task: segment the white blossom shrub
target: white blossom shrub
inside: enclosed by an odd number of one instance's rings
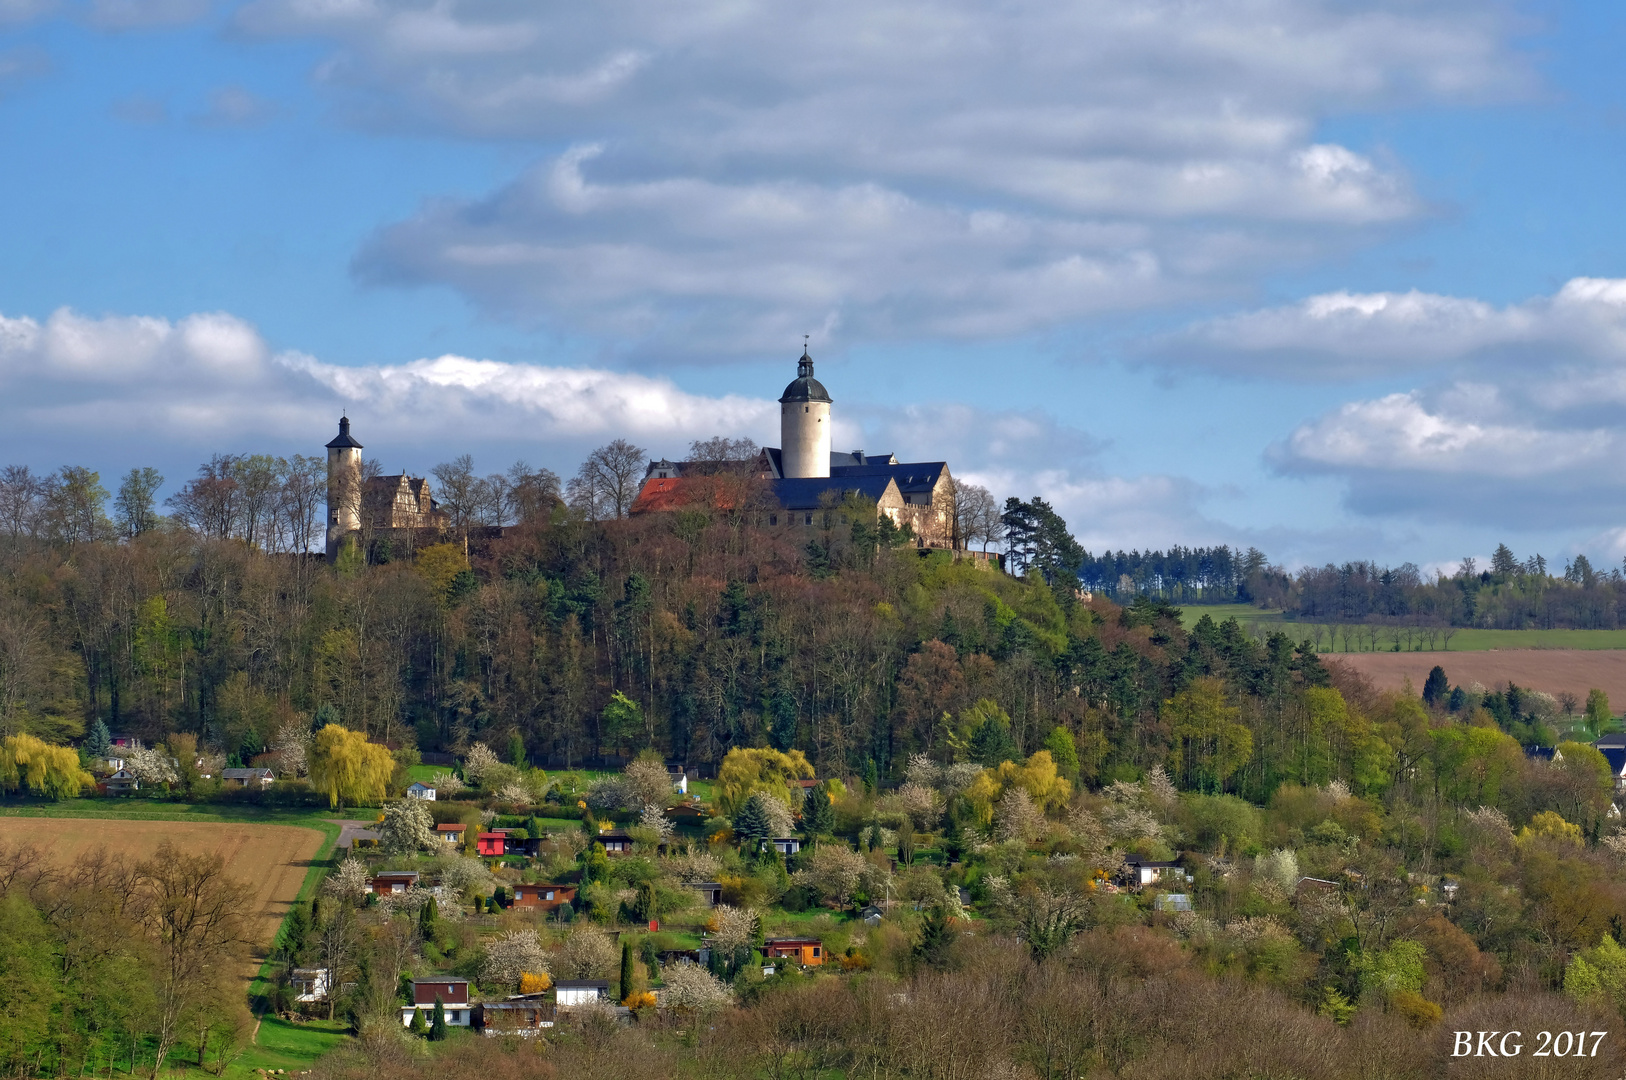
[[[578,920],[553,958],[554,971],[563,979],[609,978],[619,960],[619,952],[609,936],[603,930]]]
[[[433,850],[439,841],[431,813],[424,800],[405,798],[386,807],[383,820],[378,827],[381,848],[392,854],[402,854]]]
[[[323,886],[325,892],[342,900],[358,901],[368,893],[370,877],[369,871],[362,860],[353,857],[345,859],[336,870],[328,876]]]
[[[434,787],[439,795],[451,796],[461,793],[466,787],[462,779],[451,772],[445,771],[436,771],[430,785]]]
[[[665,986],[659,996],[659,1003],[662,1008],[685,1009],[703,1012],[723,1007],[731,1003],[733,996],[729,987],[704,968],[689,961],[683,961],[665,970],[664,977]]]
[[[507,932],[488,944],[480,976],[481,983],[489,988],[500,986],[510,990],[517,989],[524,974],[540,975],[549,974],[549,959],[535,931],[516,930]]]
[[[657,761],[639,760],[629,764],[623,775],[630,797],[629,806],[657,805],[664,808],[670,801],[674,785],[665,766]]]
[[[172,758],[165,752],[150,748],[138,748],[124,754],[125,768],[143,784],[176,783],[180,779]]]
[[[463,762],[463,776],[472,784],[484,786],[484,780],[487,775],[502,765],[496,754],[483,743],[475,743],[470,748]]]
[[[656,834],[659,843],[669,842],[675,833],[675,826],[666,816],[662,808],[654,803],[645,806],[640,818],[640,823],[643,827],[652,831]]]

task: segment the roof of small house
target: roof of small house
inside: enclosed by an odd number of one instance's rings
[[[450,976],[436,976],[432,977],[413,978],[409,981],[414,985],[421,984],[438,984],[442,983],[451,984],[468,984],[469,980],[465,978]]]
[[[446,833],[466,831],[467,826],[461,823],[446,823],[435,826],[437,831]]]
[[[607,980],[560,980],[555,983],[555,989],[602,989],[607,990],[610,984]]]
[[[822,945],[822,940],[817,938],[789,937],[785,938],[765,938],[765,946],[791,946]]]
[[[1600,736],[1593,744],[1597,749],[1602,750],[1606,748],[1626,748],[1626,733],[1612,733]]]
[[[428,785],[421,782],[414,782],[413,784],[409,785],[408,790],[436,790],[430,785]]]
[[[687,882],[684,886],[695,889],[721,889],[720,883],[712,882]]]
[[[374,880],[396,878],[402,879],[417,880],[420,876],[420,872],[416,871],[390,870],[378,871],[374,876]]]
[[[1180,865],[1179,859],[1166,861],[1152,859],[1145,855],[1130,853],[1124,856],[1125,865],[1131,866],[1157,868],[1174,867]]]
[[[262,779],[268,777],[275,778],[272,770],[265,768],[226,768],[221,771],[222,778],[233,780]]]
[[[613,830],[605,831],[599,833],[596,838],[600,840],[608,839],[629,840],[634,838],[627,832],[620,829]]]

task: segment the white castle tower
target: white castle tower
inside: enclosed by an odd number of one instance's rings
[[[814,365],[805,348],[798,364],[798,376],[787,387],[781,398],[781,450],[783,475],[787,478],[828,478],[831,474],[831,399],[823,385],[814,376]]]
[[[327,444],[327,508],[326,557],[329,562],[335,561],[343,538],[359,531],[362,487],[361,444],[350,435],[350,423],[347,417],[341,417],[338,436]]]

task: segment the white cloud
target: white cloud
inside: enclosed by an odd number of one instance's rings
[[[720,184],[694,179],[605,184],[583,173],[600,148],[583,146],[479,203],[435,202],[413,219],[379,232],[358,255],[355,268],[364,281],[394,284],[450,283],[504,315],[525,319],[539,312],[622,340],[646,340],[659,355],[702,355],[791,340],[808,328],[839,329],[845,339],[915,333],[976,337],[1014,333],[1072,316],[1188,294],[1198,288],[1183,275],[1165,273],[1162,257],[1143,228],[1000,212],[964,212],[866,183],[834,188],[795,182]]]
[[[690,440],[720,434],[749,436],[766,445],[777,444],[779,407],[773,398],[791,372],[790,364],[759,372],[760,394],[695,395],[665,378],[599,369],[479,360],[455,355],[357,367],[335,365],[298,352],[274,352],[252,325],[227,313],[203,313],[176,320],[139,316],[88,317],[63,309],[44,319],[0,317],[0,425],[42,463],[110,459],[106,472],[155,462],[177,477],[214,452],[320,453],[342,408],[354,419],[357,437],[391,468],[423,468],[467,450],[487,469],[519,457],[570,472],[587,449],[622,436],[658,455],[683,455]],[[996,497],[1040,495],[1050,500],[1091,548],[1235,541],[1240,533],[1201,512],[1213,494],[1188,480],[1167,476],[1112,477],[1098,467],[1099,440],[1040,411],[997,411],[949,401],[894,408],[857,403],[838,406],[836,448],[894,452],[903,460],[948,460],[957,477],[989,486]]]
[[[1316,138],[1318,123],[1332,112],[1482,101],[1530,91],[1530,67],[1507,45],[1513,22],[1501,7],[1457,0],[1349,5],[1337,0],[1247,0],[983,4],[972,0],[844,0],[794,7],[727,2],[682,6],[639,0],[559,7],[470,0],[251,0],[235,16],[241,34],[314,38],[333,47],[317,74],[355,124],[575,148],[482,200],[434,202],[366,247],[356,264],[367,281],[449,285],[501,315],[608,335],[664,354],[679,337],[708,353],[756,350],[814,325],[839,326],[848,340],[897,334],[961,337],[1019,334],[1102,311],[1240,292],[1261,270],[1356,241],[1372,230],[1425,212],[1400,166],[1377,154]]]
[[[1587,363],[1626,361],[1626,279],[1575,278],[1554,294],[1500,307],[1474,299],[1423,293],[1327,293],[1290,305],[1217,318],[1148,343],[1141,355],[1161,364],[1204,367],[1231,373],[1306,380],[1363,378],[1458,362],[1554,363],[1575,360]]]

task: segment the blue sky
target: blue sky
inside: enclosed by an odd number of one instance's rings
[[[773,404],[806,334],[836,402],[839,442],[949,463],[996,494],[1051,497],[1089,548],[1254,543],[1287,564],[1361,558],[1439,566],[1506,541],[1520,554],[1625,558],[1626,238],[1617,206],[1626,168],[1626,98],[1617,61],[1626,17],[1608,4],[1274,0],[1029,3],[662,4],[628,0],[589,6],[460,0],[0,0],[0,421],[6,460],[48,470],[71,461],[114,475],[152,463],[178,484],[212,451],[316,452],[343,406],[385,466],[420,471],[465,450],[493,472],[519,457],[568,475],[588,448],[622,434],[660,456],[720,432],[776,442]]]

